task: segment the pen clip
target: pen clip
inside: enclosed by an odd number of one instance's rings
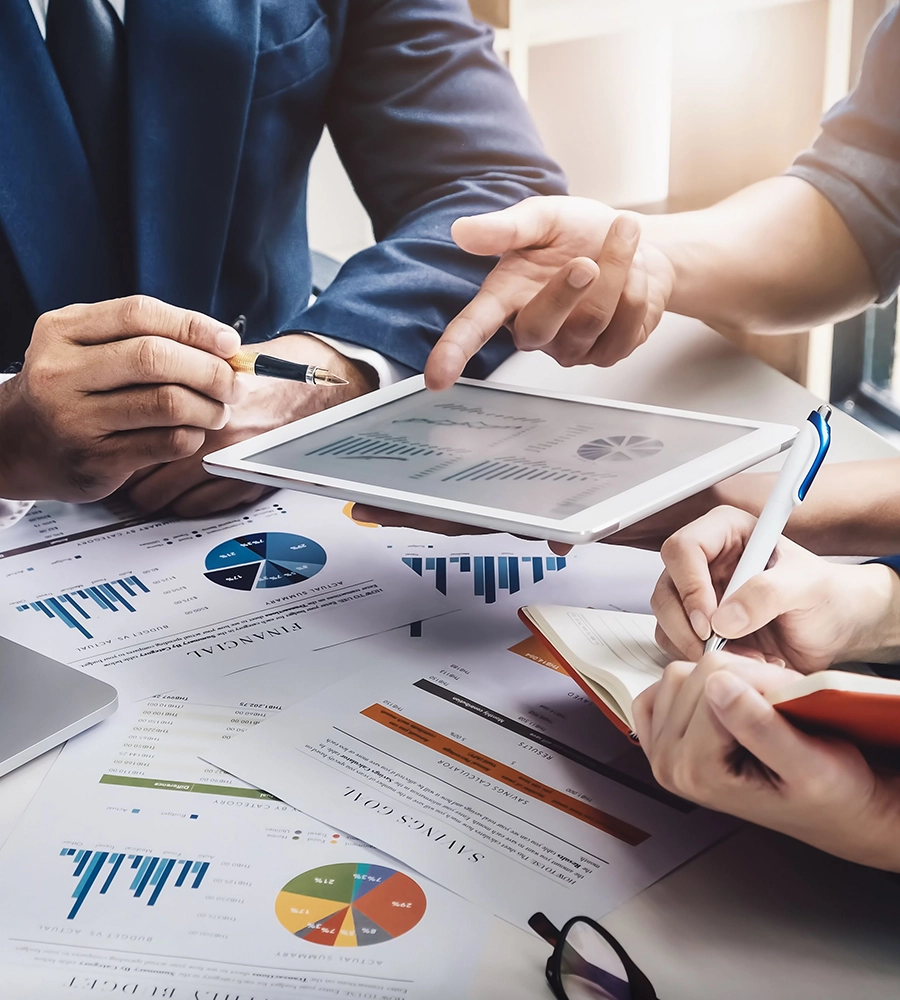
[[[795,498],[795,503],[799,503],[804,500],[816,476],[824,461],[829,449],[831,441],[831,430],[829,421],[832,413],[832,408],[826,404],[811,413],[808,418],[808,423],[815,430],[815,438],[812,443],[813,451],[806,474],[798,488]]]

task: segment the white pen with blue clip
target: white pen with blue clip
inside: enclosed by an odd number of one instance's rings
[[[752,578],[765,570],[794,508],[804,500],[827,454],[831,440],[830,418],[832,411],[831,406],[823,405],[809,415],[807,422],[802,426],[793,444],[772,492],[759,518],[722,599],[722,603]],[[714,652],[723,648],[727,640],[713,633],[705,645],[705,653]]]

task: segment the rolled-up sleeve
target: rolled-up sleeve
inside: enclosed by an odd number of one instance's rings
[[[852,93],[828,112],[823,120],[821,134],[811,149],[801,154],[787,173],[809,182],[834,205],[859,245],[877,282],[880,303],[888,301],[900,285],[900,6],[894,6],[879,23],[868,45],[859,83]]]

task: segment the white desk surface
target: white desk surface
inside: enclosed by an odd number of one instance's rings
[[[765,830],[746,827],[622,906],[604,921],[649,976],[662,1000],[897,1000],[900,991],[900,878],[849,865]],[[500,368],[494,379],[513,384],[535,384],[562,391],[797,423],[818,403],[810,393],[758,361],[746,358],[719,336],[693,322],[669,316],[647,344],[616,368],[561,370],[541,354],[516,356]],[[549,949],[540,940],[498,920],[494,923],[478,973],[474,1000],[550,1000],[542,971]],[[56,757],[54,751],[0,780],[0,844],[6,839]],[[898,454],[890,445],[843,413],[835,413],[832,457],[844,461]],[[452,985],[448,983],[446,1000],[457,1000]]]

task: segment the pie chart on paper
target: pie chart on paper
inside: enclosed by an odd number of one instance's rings
[[[278,895],[275,907],[277,920],[293,935],[307,942],[332,947],[359,947],[385,943],[412,930],[424,916],[427,904],[425,895],[418,883],[405,874],[384,866],[348,863],[328,865],[305,872],[287,883]]]
[[[326,551],[315,541],[300,535],[278,532],[260,532],[255,534],[242,536],[222,543],[210,551],[205,560],[206,578],[220,586],[236,590],[269,589],[297,585],[318,574],[327,563]]]

